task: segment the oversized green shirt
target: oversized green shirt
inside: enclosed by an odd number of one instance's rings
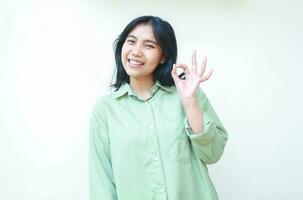
[[[165,87],[157,82],[152,89],[152,97],[146,101],[139,98],[132,90],[129,84],[122,85],[119,90],[101,98],[94,107],[90,127],[90,200],[214,200],[218,198],[207,169],[207,164],[215,163],[221,157],[228,136],[220,121],[203,91],[199,88],[197,92],[199,103],[203,110],[204,124],[204,133],[194,134],[189,125],[181,102],[176,90],[175,86]]]

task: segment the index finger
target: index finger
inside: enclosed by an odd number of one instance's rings
[[[195,73],[197,72],[197,63],[196,54],[196,50],[194,50],[192,54],[192,70],[191,71]]]

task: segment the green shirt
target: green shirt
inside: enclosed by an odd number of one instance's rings
[[[146,101],[139,98],[132,90],[129,84],[122,85],[119,90],[101,98],[94,106],[90,127],[90,200],[214,200],[218,198],[207,169],[207,164],[215,163],[221,157],[228,136],[220,121],[203,91],[199,87],[197,94],[199,105],[203,108],[204,124],[204,133],[194,134],[189,125],[175,86],[165,87],[157,82],[152,89],[152,97]]]

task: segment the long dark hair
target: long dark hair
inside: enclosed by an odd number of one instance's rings
[[[159,81],[161,85],[166,86],[171,86],[175,84],[171,75],[172,65],[176,63],[177,57],[177,44],[174,31],[171,25],[167,22],[158,17],[152,16],[142,16],[137,18],[136,18],[129,23],[118,37],[113,44],[114,48],[116,67],[116,71],[113,78],[115,78],[114,83],[110,86],[117,90],[120,88],[123,83],[129,83],[129,77],[124,68],[121,59],[121,55],[122,47],[126,39],[129,34],[137,25],[142,24],[150,24],[152,27],[154,35],[158,43],[164,54],[164,58],[165,62],[163,64],[159,64],[153,74],[154,81]]]

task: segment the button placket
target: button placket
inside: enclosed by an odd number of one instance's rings
[[[159,160],[160,156],[159,158],[159,152],[155,152],[157,153],[154,153],[154,161],[155,161]]]
[[[162,176],[157,176],[151,177],[153,181],[153,184],[155,184],[155,188],[158,194],[166,198],[165,180],[164,176],[165,177],[163,169],[162,157],[160,156],[161,154],[161,150],[159,144],[159,140],[154,116],[153,105],[152,101],[145,101],[144,104],[144,109],[147,113],[146,114],[150,119],[148,124],[146,124],[146,131],[149,135],[153,147],[151,152],[150,153],[150,160],[152,163],[153,169],[159,173],[162,173]]]

